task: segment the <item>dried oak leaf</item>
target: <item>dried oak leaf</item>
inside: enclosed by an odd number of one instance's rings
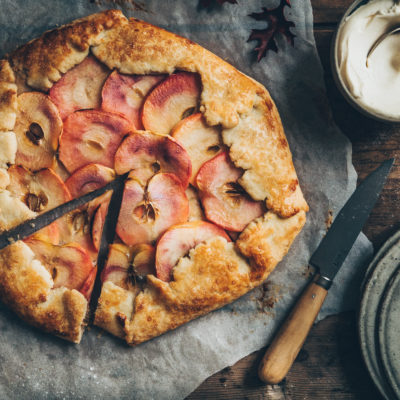
[[[233,4],[237,4],[237,0],[200,0],[199,2],[199,6],[205,8],[209,8],[217,4],[221,6],[222,5],[225,3]]]
[[[291,7],[290,0],[280,0],[280,3],[278,7],[273,9],[262,8],[263,11],[259,13],[253,13],[248,16],[258,21],[264,21],[268,23],[267,29],[253,29],[249,38],[247,41],[259,40],[260,45],[253,50],[258,51],[257,59],[258,63],[265,56],[268,50],[278,51],[277,45],[275,39],[277,34],[281,33],[292,46],[294,46],[294,41],[295,35],[289,30],[296,25],[292,22],[287,20],[284,14],[284,7],[286,6]]]

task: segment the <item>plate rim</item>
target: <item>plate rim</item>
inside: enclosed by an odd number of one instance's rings
[[[395,247],[400,244],[400,231],[398,231],[386,241],[379,250],[369,265],[364,279],[361,286],[361,294],[358,318],[358,336],[362,357],[369,373],[376,386],[382,395],[389,400],[392,396],[392,390],[391,386],[387,380],[383,368],[379,364],[379,356],[377,353],[377,318],[378,312],[372,314],[368,306],[371,299],[371,293],[372,289],[383,275],[377,273],[384,268],[384,263],[387,257],[389,257]],[[380,293],[376,296],[378,299],[376,307],[376,311],[378,311],[382,295],[385,291],[388,283],[397,270],[398,264],[391,271],[389,277],[382,282],[383,287]],[[373,320],[371,332],[365,327],[367,315],[371,315],[369,321]],[[367,340],[374,342],[371,350],[367,344]]]
[[[390,348],[387,336],[387,328],[389,321],[390,309],[393,305],[394,290],[399,289],[400,281],[400,259],[399,259],[396,272],[391,278],[382,297],[378,315],[378,343],[379,347],[378,349],[381,360],[384,367],[384,371],[385,375],[397,397],[400,398],[400,379],[396,380],[392,365],[389,355],[390,353]]]

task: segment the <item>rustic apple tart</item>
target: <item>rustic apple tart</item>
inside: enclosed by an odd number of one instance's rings
[[[111,196],[108,192],[54,222],[23,241],[15,242],[0,252],[0,299],[30,324],[77,343],[81,340],[94,284],[102,285],[95,311],[94,324],[134,345],[150,339],[233,301],[264,281],[285,254],[304,225],[308,208],[301,191],[278,112],[268,92],[263,86],[195,43],[142,21],[125,18],[120,11],[112,10],[80,19],[51,31],[21,47],[0,62],[0,230],[4,231],[59,205],[103,186],[118,176],[126,174],[114,241],[109,247],[107,259],[103,271],[97,270],[97,258]]]

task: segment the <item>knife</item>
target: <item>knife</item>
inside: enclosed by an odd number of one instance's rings
[[[17,226],[5,232],[0,235],[0,250],[17,241],[22,240],[55,221],[57,219],[69,212],[74,210],[80,207],[86,203],[100,196],[109,190],[113,190],[121,185],[124,181],[126,177],[126,173],[125,175],[119,176],[115,179],[104,186],[75,199],[74,199],[63,204],[32,219],[28,220]]]
[[[287,374],[299,352],[318,314],[333,280],[343,263],[366,221],[380,194],[395,159],[389,159],[368,176],[358,187],[336,217],[331,227],[310,259],[310,265],[318,269],[317,273],[311,283],[307,286],[267,350],[260,364],[258,373],[261,380],[266,383],[273,384],[279,383]]]
[[[123,196],[125,179],[128,175],[128,173],[123,176],[118,185],[115,186],[110,200],[106,217],[103,226],[102,234],[96,263],[97,267],[97,272],[90,300],[88,320],[89,324],[93,324],[98,302],[101,294],[102,282],[102,272],[106,264],[110,248],[109,246],[113,243],[116,233],[116,228],[122,202]]]

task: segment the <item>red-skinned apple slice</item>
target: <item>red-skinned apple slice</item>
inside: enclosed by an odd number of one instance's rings
[[[104,166],[100,164],[89,164],[74,172],[66,181],[65,184],[69,190],[70,193],[73,199],[95,190],[104,186],[108,183],[115,179],[115,173],[113,169]]]
[[[59,176],[52,169],[43,169],[35,173],[33,173],[20,166],[13,165],[8,170],[10,179],[10,183],[7,189],[17,198],[26,204],[31,210],[39,213],[43,213],[64,203],[70,200],[71,196],[66,186]],[[53,244],[58,244],[60,239],[60,231],[59,227],[62,222],[62,218],[35,233],[33,236],[50,242]]]
[[[132,122],[132,123],[136,129],[141,129],[143,128],[139,112],[145,97],[159,82],[165,78],[165,75],[154,75],[138,76],[121,74],[116,71],[113,71],[104,84],[102,92],[102,109],[106,111],[121,115]]]
[[[43,264],[52,276],[54,283],[54,288],[62,287],[66,287],[70,289],[80,289],[94,268],[91,260],[86,250],[76,243],[72,243],[62,246],[57,246],[50,243],[32,238],[33,239],[26,239],[25,243],[31,248],[34,253],[36,258]]]
[[[78,169],[88,164],[94,163],[98,163],[108,167],[113,167],[114,163],[114,155],[124,136],[133,129],[131,123],[124,118],[115,114],[105,112],[96,110],[88,110],[86,111],[77,111],[67,117],[64,122],[64,131],[60,138],[59,155],[60,159],[69,172],[72,173]]]
[[[86,59],[62,76],[60,80],[52,86],[49,93],[50,97],[59,109],[63,120],[70,114],[77,110],[90,109],[99,108],[101,103],[101,91],[104,83],[109,73],[109,69],[99,62],[92,56],[88,56]]]
[[[77,243],[86,250],[93,261],[96,261],[98,252],[94,246],[91,234],[91,224],[95,210],[92,210],[88,207],[83,207],[72,212],[59,219],[57,222],[60,228],[60,238],[62,244],[67,244],[71,242]]]
[[[201,113],[196,113],[184,119],[177,124],[172,131],[171,134],[185,149],[188,153],[192,164],[192,174],[190,180],[191,185],[195,185],[195,178],[201,166],[210,159],[220,152],[223,146],[218,128],[207,126]]]
[[[22,167],[14,165],[8,169],[10,179],[10,183],[7,189],[16,197],[22,201],[33,211],[41,213],[49,210],[70,200],[71,196],[66,186],[59,176],[52,169],[43,169],[35,173],[33,173]]]
[[[60,231],[58,223],[58,221],[56,221],[41,229],[30,236],[28,237],[31,238],[36,239],[48,242],[52,244],[57,245],[60,243]]]
[[[109,247],[109,251],[107,261],[105,266],[101,274],[101,280],[103,283],[107,281],[111,281],[116,285],[128,290],[133,287],[133,282],[129,272],[130,267],[131,263],[131,252],[128,246],[121,244],[111,244]]]
[[[198,105],[201,89],[201,84],[199,76],[197,74],[185,72],[180,72],[171,75],[155,87],[146,98],[142,108],[141,117],[144,128],[148,130],[163,134],[169,134],[172,128],[181,120],[195,111]]]
[[[97,250],[93,242],[92,233],[96,212],[103,203],[109,204],[112,193],[113,192],[109,191],[95,199],[78,209],[71,212],[57,220],[57,222],[60,228],[60,237],[63,243],[76,242],[87,250],[93,261],[97,260]],[[96,220],[96,229],[101,231],[98,235],[101,239],[101,234],[104,221],[100,220]]]
[[[133,284],[141,281],[146,275],[151,274],[155,275],[155,249],[153,246],[146,244],[141,244],[134,246],[131,248],[122,244],[112,244],[109,248],[109,252],[106,265],[101,275],[101,280],[104,284],[105,281],[110,281],[119,286],[128,290],[133,288]]]
[[[162,235],[157,244],[156,253],[156,265],[157,277],[162,280],[168,282],[172,279],[172,271],[175,266],[181,257],[185,256],[190,250],[199,244],[207,240],[217,236],[224,237],[228,242],[232,241],[223,229],[211,223],[203,221],[194,221],[174,226],[169,229]]]
[[[185,191],[179,180],[174,174],[164,173],[159,173],[151,178],[146,188],[143,188],[139,182],[135,179],[130,179],[126,182],[119,216],[116,231],[119,237],[128,245],[132,245],[144,243],[149,244],[154,241],[171,226],[180,223],[187,221],[189,210],[189,206]]]
[[[79,290],[85,297],[88,301],[90,300],[94,285],[96,276],[97,274],[97,266],[92,269],[87,278],[80,289]]]
[[[207,219],[227,230],[239,232],[243,230],[249,222],[265,213],[263,202],[252,200],[248,194],[243,190],[237,182],[243,172],[234,166],[226,152],[222,152],[204,164],[200,169],[196,178],[196,183],[199,190],[199,196],[203,206]]]
[[[78,197],[104,186],[115,178],[115,174],[114,170],[99,164],[89,164],[79,169],[67,179],[65,183],[73,198]],[[88,235],[88,226],[92,225],[91,232],[94,248],[98,251],[100,243],[105,217],[106,216],[111,195],[111,191],[93,200],[87,205],[81,209],[82,214],[88,217],[77,216],[76,218],[81,218],[85,226],[82,230],[83,232],[79,233],[80,229],[77,230],[78,236],[75,240],[79,242],[83,239],[82,245],[86,247],[87,243],[87,237],[82,238],[82,235]],[[71,238],[73,241],[75,236],[74,232],[73,223],[70,227]]]
[[[15,162],[35,171],[52,166],[55,160],[55,156],[58,145],[58,139],[62,131],[63,124],[58,109],[48,96],[42,93],[36,92],[27,92],[18,96],[18,113],[14,130],[16,135],[18,146]]]
[[[155,275],[155,248],[148,244],[140,244],[132,247],[132,264],[135,276],[142,278],[149,274]]]
[[[184,189],[188,186],[191,173],[191,162],[189,156],[184,148],[172,138],[168,136],[156,134],[151,132],[140,131],[131,134],[124,139],[117,151],[115,155],[115,169],[117,173],[121,175],[129,171],[133,171],[135,178],[144,185],[157,172],[173,173],[180,179]]]
[[[109,198],[108,200],[102,203],[97,209],[94,215],[92,225],[92,232],[91,230],[93,243],[96,250],[99,250],[100,246],[103,229],[104,224],[106,216],[108,211],[109,203]]]

